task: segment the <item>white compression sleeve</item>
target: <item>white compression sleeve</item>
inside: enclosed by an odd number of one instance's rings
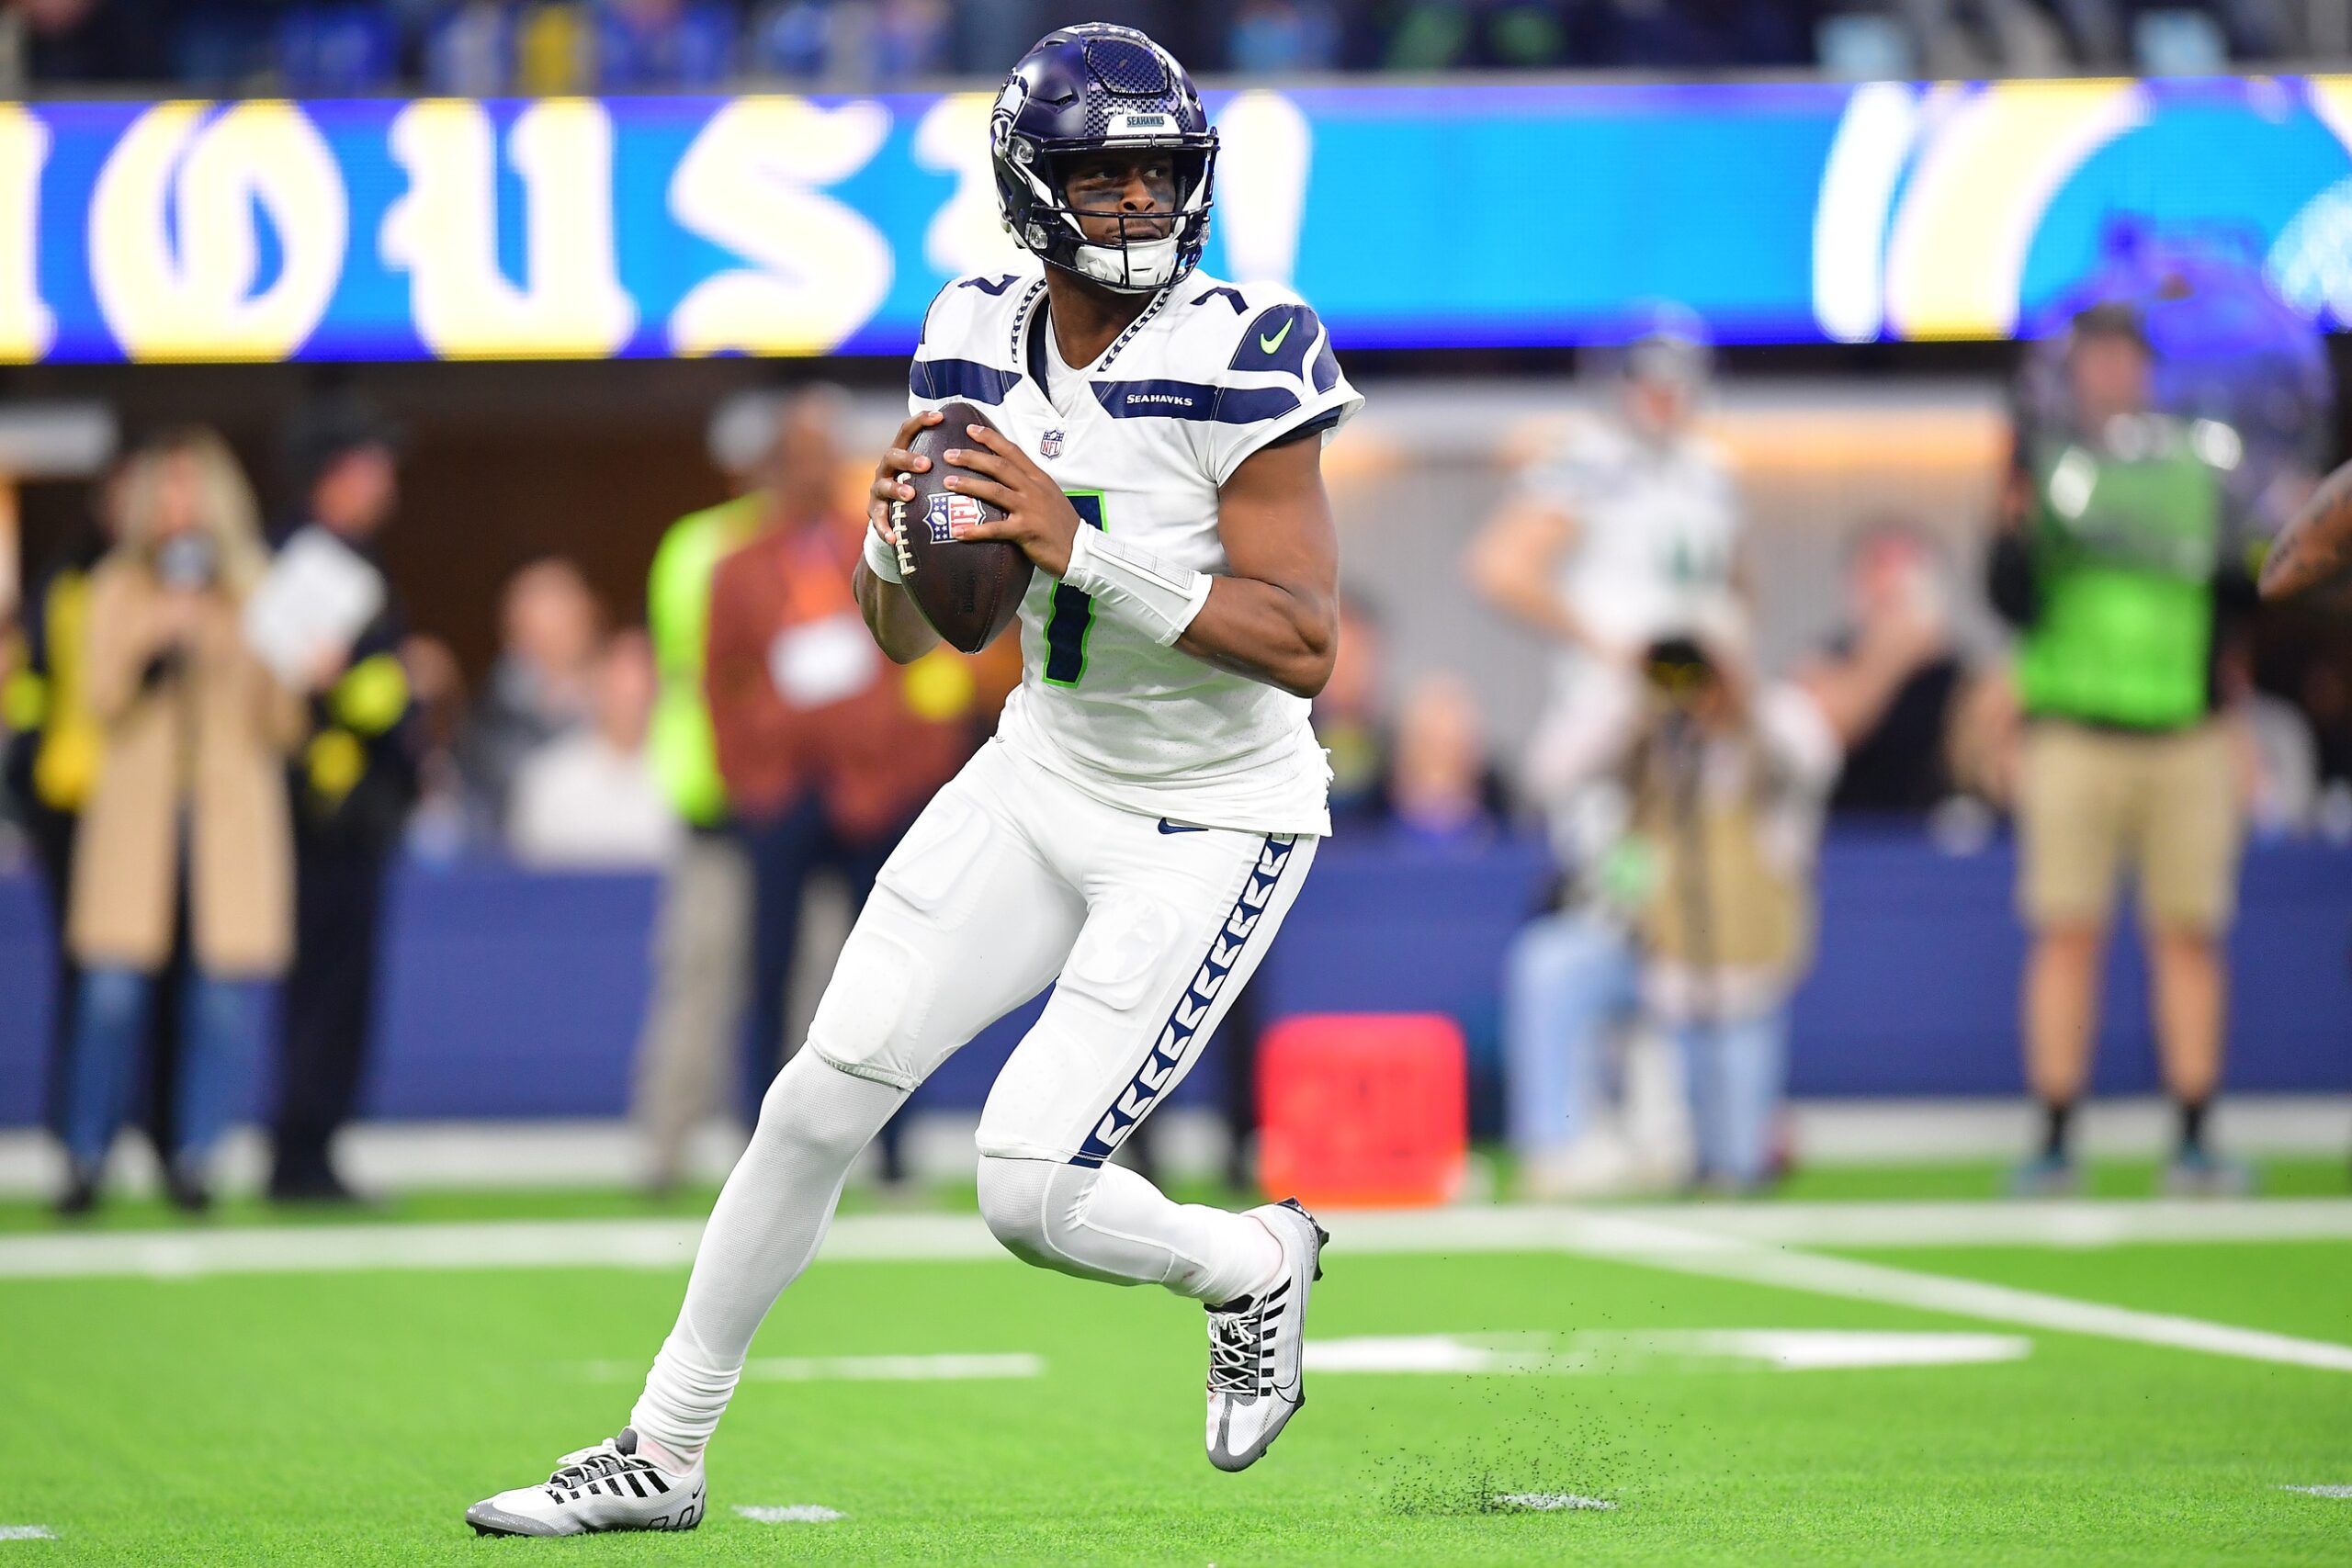
[[[1080,526],[1073,541],[1069,565],[1061,581],[1094,597],[1097,602],[1137,626],[1163,647],[1175,643],[1206,601],[1215,580],[1208,574],[1173,565],[1134,545],[1113,539],[1096,528]]]
[[[754,1332],[779,1295],[808,1265],[827,1229],[851,1163],[907,1098],[907,1091],[842,1072],[805,1047],[780,1071],[764,1098],[754,1135],[722,1189],[701,1240],[680,1315],[656,1359],[629,1424],[688,1463],[706,1447],[737,1383]]]

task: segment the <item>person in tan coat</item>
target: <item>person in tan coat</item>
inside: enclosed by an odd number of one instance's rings
[[[79,825],[66,937],[84,971],[65,1090],[70,1179],[59,1207],[78,1213],[94,1203],[107,1151],[128,1109],[135,1057],[173,942],[175,913],[185,897],[191,951],[175,1144],[167,1165],[170,1193],[185,1208],[204,1206],[203,1163],[231,1119],[256,1059],[257,984],[282,972],[291,945],[291,869],[284,758],[302,737],[303,704],[245,645],[240,607],[267,567],[252,495],[228,447],[209,430],[168,435],[136,457],[125,484],[122,540],[91,575],[85,659],[86,702],[102,732],[107,762]]]

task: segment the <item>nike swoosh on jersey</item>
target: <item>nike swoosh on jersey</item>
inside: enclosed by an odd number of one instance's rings
[[[1158,831],[1163,835],[1207,831],[1205,826],[1193,825],[1175,825],[1168,819],[1164,818],[1158,820]]]
[[[1268,355],[1273,354],[1287,336],[1296,320],[1295,316],[1285,320],[1280,331],[1271,337],[1260,335],[1258,342],[1261,352]]]

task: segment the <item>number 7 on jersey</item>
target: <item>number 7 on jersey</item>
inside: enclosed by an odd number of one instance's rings
[[[1064,584],[1056,585],[1044,631],[1046,660],[1043,677],[1047,683],[1076,687],[1083,677],[1087,660],[1087,647],[1094,614],[1091,595]],[[1082,525],[1107,531],[1102,491],[1075,491],[1066,492]]]

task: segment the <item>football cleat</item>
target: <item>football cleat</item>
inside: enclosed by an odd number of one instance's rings
[[[1285,1263],[1279,1281],[1258,1295],[1207,1308],[1211,1354],[1207,1384],[1206,1449],[1211,1463],[1226,1472],[1242,1471],[1261,1458],[1304,1402],[1302,1373],[1304,1325],[1311,1284],[1321,1276],[1318,1254],[1329,1238],[1295,1198],[1249,1211],[1275,1235]]]
[[[562,1536],[620,1530],[685,1530],[701,1523],[706,1505],[705,1472],[699,1462],[687,1472],[670,1472],[638,1453],[637,1435],[627,1427],[612,1440],[565,1455],[545,1483],[501,1493],[467,1509],[466,1519],[481,1535]]]

